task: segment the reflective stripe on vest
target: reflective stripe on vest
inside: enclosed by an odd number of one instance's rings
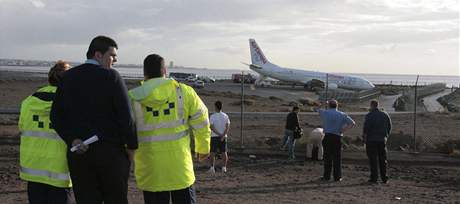
[[[196,130],[196,129],[200,129],[208,125],[209,124],[209,120],[207,119],[201,123],[195,125],[191,125],[192,128]]]
[[[184,111],[183,97],[181,87],[180,89],[180,84],[178,87],[177,85],[176,91],[176,95],[178,99],[178,107],[179,105],[178,112],[178,118],[181,120],[182,124],[185,124]]]
[[[175,128],[185,124],[183,98],[182,91],[179,85],[176,89],[176,93],[178,104],[177,106],[178,120],[171,121],[165,122],[161,122],[157,124],[144,124],[144,112],[140,103],[136,101],[134,103],[134,107],[136,114],[136,123],[138,131],[149,131],[157,129],[166,128]],[[189,131],[185,131],[172,135],[164,135],[152,136],[138,137],[139,142],[146,142],[167,141],[176,140],[181,138],[187,135]]]
[[[42,170],[32,169],[24,167],[21,166],[21,172],[27,174],[35,176],[43,176],[54,179],[59,180],[67,181],[71,179],[70,178],[69,173],[59,173]]]
[[[140,142],[153,142],[168,141],[177,140],[182,138],[183,137],[188,135],[188,130],[187,130],[180,132],[176,134],[165,135],[161,135],[149,136],[139,137],[138,140]]]
[[[200,108],[196,113],[191,116],[190,117],[191,120],[193,120],[197,119],[202,116],[203,112],[204,112],[203,109]]]
[[[33,137],[49,139],[56,140],[62,140],[58,135],[58,134],[50,132],[40,131],[23,131],[21,136],[24,137]]]

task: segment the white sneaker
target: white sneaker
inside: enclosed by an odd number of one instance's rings
[[[208,173],[215,174],[215,168],[214,167],[210,167],[211,168],[207,171],[210,172]]]
[[[226,173],[227,171],[226,167],[222,167],[222,173]]]

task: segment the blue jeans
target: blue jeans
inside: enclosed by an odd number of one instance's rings
[[[287,138],[287,142],[286,140],[288,147],[288,154],[289,158],[295,158],[294,149],[295,151],[295,145],[296,139],[294,137],[294,132],[291,130],[286,129],[285,132],[285,138]]]
[[[285,146],[288,145],[288,141],[289,135],[293,135],[293,131],[288,129],[285,129],[284,136],[283,138],[281,147],[283,148],[287,147]]]

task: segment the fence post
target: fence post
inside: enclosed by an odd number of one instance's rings
[[[241,80],[241,114],[240,123],[241,121],[240,128],[240,143],[241,149],[244,149],[244,139],[243,135],[244,117],[244,71],[242,71]]]
[[[328,99],[328,73],[326,73],[326,83],[325,90],[326,88],[325,93],[325,100],[327,103]]]
[[[418,102],[417,97],[417,89],[419,77],[419,75],[417,75],[417,78],[415,83],[414,92],[414,108],[413,119],[414,117],[413,126],[413,138],[414,152],[417,152],[416,139],[416,122],[417,102]]]

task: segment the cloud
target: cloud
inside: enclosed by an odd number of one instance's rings
[[[242,53],[240,52],[246,48],[240,47],[231,46],[227,46],[225,47],[218,47],[210,49],[204,49],[205,51],[214,53],[231,54],[235,54]]]
[[[40,0],[29,0],[32,4],[34,6],[37,8],[44,8],[46,6],[45,3]]]
[[[247,42],[248,38],[255,38],[274,59],[283,63],[298,65],[309,65],[312,60],[321,65],[322,54],[334,54],[338,59],[342,59],[341,53],[347,51],[349,60],[361,58],[360,49],[367,49],[378,55],[400,52],[411,52],[415,55],[426,56],[423,50],[432,49],[437,50],[433,55],[443,54],[451,56],[458,53],[458,0],[422,0],[418,1],[398,0],[335,0],[331,1],[313,0],[300,1],[296,0],[200,0],[193,1],[181,0],[139,0],[135,1],[115,0],[85,0],[73,1],[51,0],[33,0],[27,1],[1,0],[0,25],[3,29],[0,33],[0,56],[12,58],[32,58],[52,56],[61,54],[74,59],[80,59],[93,36],[103,34],[115,38],[120,46],[120,61],[128,63],[137,63],[146,53],[158,52],[186,66],[215,67],[238,67],[240,61],[249,61]],[[459,65],[446,58],[435,62],[445,61],[442,66],[451,68]],[[409,46],[427,47],[427,49],[405,50]],[[395,67],[402,63],[395,61]],[[61,49],[60,53],[52,49]],[[430,57],[426,57],[425,61],[430,61]]]

